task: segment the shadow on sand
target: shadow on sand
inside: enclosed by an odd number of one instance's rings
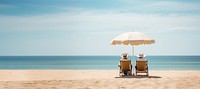
[[[133,75],[125,75],[121,77],[114,77],[117,78],[163,78],[159,76],[152,76],[140,75],[135,76]]]

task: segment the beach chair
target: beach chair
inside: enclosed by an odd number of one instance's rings
[[[136,61],[135,72],[136,70],[136,75],[137,77],[137,73],[146,73],[147,75],[148,76],[149,76],[148,65],[148,61]]]
[[[130,59],[129,61],[120,61],[120,63],[119,68],[120,66],[119,74],[120,78],[122,75],[132,75],[132,67]]]

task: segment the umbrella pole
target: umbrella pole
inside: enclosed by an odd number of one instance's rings
[[[133,76],[134,74],[134,65],[133,67],[134,61],[134,46],[132,44],[132,60],[133,60],[132,64],[133,62],[132,66],[133,68],[132,67],[133,71]]]
[[[132,58],[134,62],[134,46],[132,46]]]

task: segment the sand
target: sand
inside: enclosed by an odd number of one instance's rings
[[[150,74],[148,77],[144,76],[129,76],[119,77],[118,74],[118,70],[0,70],[0,89],[200,89],[200,71],[158,71],[150,70]]]

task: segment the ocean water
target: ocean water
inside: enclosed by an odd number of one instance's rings
[[[119,70],[118,65],[120,57],[121,56],[0,56],[0,70],[19,70],[23,69],[24,70],[38,70],[53,69],[57,70],[64,69],[69,70],[67,69],[78,70]],[[148,61],[149,70],[200,70],[200,56],[147,56],[146,58]],[[132,61],[132,64],[135,65],[135,61],[136,60]],[[128,58],[131,59],[131,57]],[[137,59],[136,56],[135,59]]]

